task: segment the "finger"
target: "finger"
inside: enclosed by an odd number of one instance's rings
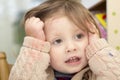
[[[41,37],[42,40],[45,40],[45,37],[44,32],[42,32]]]
[[[32,17],[31,20],[32,21],[38,22],[41,21],[40,18],[36,17]]]
[[[37,22],[40,22],[41,21],[40,18],[35,18],[36,23]]]
[[[25,22],[25,31],[29,25],[29,19],[30,21],[29,17]]]
[[[35,24],[40,22],[40,19],[35,17],[33,17],[30,19],[30,23],[31,23]]]
[[[29,26],[36,25],[36,18],[34,17],[29,18],[26,22],[26,25]]]
[[[29,21],[29,22],[33,22],[35,19],[35,17],[31,17]]]
[[[29,18],[28,18],[25,22],[26,25],[29,21],[31,19]]]
[[[38,34],[40,35],[35,36],[41,40],[45,40],[45,36],[44,31],[40,31]]]

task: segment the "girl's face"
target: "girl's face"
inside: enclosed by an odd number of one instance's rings
[[[51,61],[50,63],[52,67],[56,70],[60,72],[67,73],[74,73],[79,71],[84,68],[87,64],[87,61],[85,53],[86,46],[88,45],[88,37],[87,32],[85,32],[80,29],[66,17],[64,16],[60,17],[58,17],[53,19],[49,19],[45,21],[45,33],[47,41],[49,41],[51,44],[50,57]]]

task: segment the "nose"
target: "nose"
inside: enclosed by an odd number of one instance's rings
[[[67,44],[66,47],[66,53],[73,53],[77,51],[77,46],[72,42],[71,42]]]
[[[75,52],[77,50],[75,49],[68,49],[66,52],[68,53]]]

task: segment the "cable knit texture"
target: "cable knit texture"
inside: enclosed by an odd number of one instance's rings
[[[23,46],[20,51],[20,53],[15,63],[15,65],[14,65],[10,74],[9,80],[47,80],[47,73],[44,71],[48,68],[50,60],[49,56],[50,55],[45,52],[48,52],[50,48],[50,44],[47,42],[40,41],[34,38],[30,37],[25,37],[24,41]]]
[[[92,44],[91,44],[87,47],[86,52],[87,57],[89,60],[89,64],[90,68],[97,77],[97,80],[120,80],[120,53],[108,45],[106,41],[103,39],[99,39],[101,40],[94,40]]]
[[[30,37],[25,37],[23,45],[20,51],[20,53],[11,71],[10,75],[9,80],[53,80],[54,74],[52,70],[51,69],[48,74],[46,71],[49,67],[50,59],[49,54],[46,54],[49,52],[50,48],[50,44],[47,42],[41,41],[37,39]],[[81,71],[76,74],[71,80],[82,80],[84,76],[85,73],[90,74],[89,75],[89,80],[120,80],[120,53],[113,48],[109,46],[105,39],[98,39],[98,40],[94,40],[86,49],[86,56],[87,56],[90,69],[90,70],[88,68]],[[91,71],[93,72],[92,74],[90,73]],[[49,79],[48,77],[49,75]]]
[[[25,37],[25,39],[23,45],[23,46],[34,49],[39,51],[48,53],[50,49],[50,46],[49,42],[39,41],[41,40],[37,41],[39,40],[31,37]]]

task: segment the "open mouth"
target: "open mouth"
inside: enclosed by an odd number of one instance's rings
[[[65,61],[65,63],[72,63],[80,61],[80,57],[79,57],[73,56],[75,57],[72,57]]]

